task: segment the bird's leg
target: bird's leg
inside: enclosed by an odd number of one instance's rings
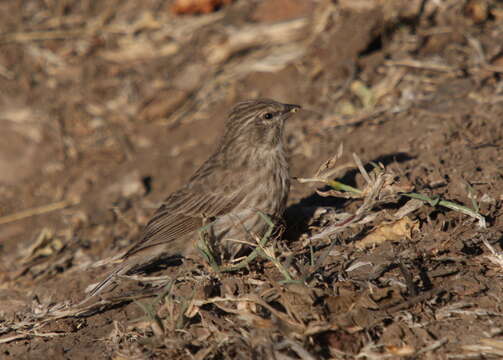
[[[221,269],[222,272],[229,271],[234,271],[245,267],[258,256],[260,256],[270,261],[275,265],[285,278],[282,282],[285,283],[303,283],[305,280],[294,280],[289,272],[278,260],[274,255],[274,249],[272,252],[268,251],[265,247],[275,227],[275,225],[267,215],[259,211],[257,212],[262,218],[269,226],[267,231],[260,241],[258,241],[257,245],[250,255],[238,264],[226,267]]]
[[[267,231],[259,242],[255,248],[245,259],[240,262],[236,264],[227,266],[220,268],[220,272],[229,272],[238,270],[248,266],[248,264],[256,258],[259,254],[263,254],[263,249],[267,243],[274,229],[275,225],[267,215],[259,211],[258,213],[268,225],[269,227]]]

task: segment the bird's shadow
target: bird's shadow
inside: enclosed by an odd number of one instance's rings
[[[324,197],[315,192],[310,195],[303,198],[298,202],[289,206],[286,210],[284,215],[284,219],[286,227],[286,231],[283,235],[285,239],[292,241],[296,240],[304,233],[308,230],[308,225],[314,214],[317,208],[323,207],[340,209],[344,207],[349,199],[334,197]],[[371,171],[373,167],[372,163],[381,163],[386,166],[392,163],[403,163],[415,158],[405,152],[399,152],[380,156],[372,160],[367,162],[364,166],[367,171]],[[356,168],[346,172],[344,176],[338,179],[342,183],[355,187],[356,185],[356,176],[360,171]],[[324,186],[319,190],[326,191],[332,189],[328,186]]]

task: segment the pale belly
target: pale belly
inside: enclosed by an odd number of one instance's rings
[[[219,217],[215,219],[208,229],[212,245],[219,253],[225,257],[232,257],[238,253],[247,243],[252,247],[260,241],[270,228],[277,224],[285,209],[289,188],[289,181],[288,177],[283,175],[261,183],[262,189],[252,188],[249,189],[249,196],[246,196],[233,212]]]

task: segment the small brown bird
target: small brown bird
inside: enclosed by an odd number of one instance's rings
[[[241,101],[234,107],[225,123],[225,131],[217,149],[195,173],[185,185],[166,199],[145,227],[140,238],[121,258],[122,262],[112,273],[89,292],[90,297],[97,294],[109,286],[117,275],[131,274],[156,261],[171,256],[189,256],[196,253],[196,243],[199,238],[199,229],[211,222],[209,245],[224,257],[235,253],[251,235],[262,236],[269,227],[260,215],[260,211],[274,220],[280,218],[285,210],[290,184],[289,168],[284,146],[283,137],[284,122],[301,106],[285,104],[267,99]]]

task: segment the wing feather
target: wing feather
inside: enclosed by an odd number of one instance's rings
[[[206,218],[217,217],[225,214],[237,205],[244,197],[244,192],[238,190],[230,192],[199,192],[194,189],[183,188],[166,199],[163,205],[159,208],[146,226],[140,239],[125,255],[126,258],[131,256],[147,248],[170,242],[199,229],[203,226]]]

